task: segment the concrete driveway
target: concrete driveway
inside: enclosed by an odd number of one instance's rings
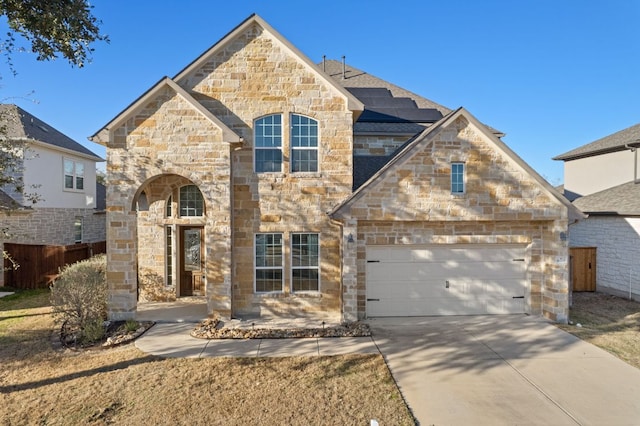
[[[421,425],[640,425],[640,371],[598,348],[580,340],[540,318],[518,315],[501,316],[394,318],[369,319],[375,341],[384,356],[409,406]]]

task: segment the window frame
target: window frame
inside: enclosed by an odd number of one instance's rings
[[[74,244],[78,244],[82,243],[83,239],[84,229],[84,222],[83,217],[77,216],[74,220]]]
[[[295,232],[290,234],[289,249],[290,247],[290,289],[292,294],[311,293],[319,293],[321,288],[321,269],[320,271],[321,260],[320,247],[321,249],[320,237],[320,233],[314,232]],[[316,261],[316,265],[294,265],[294,236],[301,236],[304,235],[313,235],[317,237],[317,244],[316,248],[317,252]],[[315,290],[294,290],[294,270],[315,270],[317,274],[317,286]]]
[[[177,215],[181,218],[198,218],[205,217],[206,213],[204,196],[198,186],[194,184],[190,184],[188,185],[184,185],[179,188],[178,191]],[[194,188],[197,192],[199,194],[200,200],[190,200],[184,199],[185,203],[188,201],[201,202],[201,214],[196,214],[192,215],[188,214],[183,214],[183,189],[187,188]],[[195,213],[198,213],[198,207],[197,205],[194,207],[185,206],[184,208],[187,213],[191,210],[194,210]]]
[[[85,192],[85,172],[86,168],[84,162],[73,159],[67,157],[63,157],[63,165],[62,169],[63,173],[63,190],[73,192]],[[71,174],[67,174],[67,163],[70,163],[72,168]],[[70,187],[67,186],[67,179],[68,175],[72,180],[72,186]],[[82,183],[80,189],[78,183]],[[80,172],[77,170],[80,169]]]
[[[463,162],[451,162],[450,183],[450,190],[452,195],[462,195],[466,194],[466,164]],[[459,167],[463,168],[461,170],[457,170]],[[461,189],[458,187],[461,186]]]
[[[264,233],[258,233],[254,234],[254,254],[253,256],[254,270],[253,274],[254,278],[254,294],[280,294],[284,292],[284,277],[285,255],[284,250],[285,246],[284,241],[284,234],[280,232],[266,232]],[[280,266],[275,265],[258,266],[258,237],[261,236],[269,236],[267,235],[280,236]],[[280,290],[258,290],[258,270],[269,270],[280,271]]]
[[[277,113],[273,114],[269,114],[258,118],[254,120],[253,127],[253,171],[260,174],[269,173],[282,173],[284,160],[284,153],[283,148],[284,144],[283,129],[284,126],[282,113]],[[258,170],[258,151],[271,151],[279,153],[279,170]],[[277,141],[280,145],[262,146],[258,146],[258,129],[262,128],[262,138],[267,139],[271,138],[274,142]],[[278,118],[279,123],[261,123],[269,118],[273,119]],[[265,129],[270,128],[272,129],[271,133],[265,133]],[[276,134],[275,130],[279,125],[279,134]]]
[[[175,225],[167,225],[165,228],[165,245],[164,243],[165,251],[165,288],[173,288],[174,286],[176,275],[176,246]]]
[[[290,163],[289,168],[291,173],[315,173],[319,172],[319,146],[320,142],[319,127],[319,122],[314,118],[299,114],[291,113],[289,118],[290,120],[290,142],[289,146],[290,156]],[[296,163],[294,152],[301,152],[305,151],[315,153],[315,170],[295,170]],[[296,134],[296,128],[308,128],[307,135],[300,134]],[[306,140],[308,145],[296,144]],[[311,129],[314,129],[315,134],[311,134]],[[309,160],[304,163],[309,165]],[[298,160],[300,164],[303,161]],[[311,144],[315,141],[315,145]]]

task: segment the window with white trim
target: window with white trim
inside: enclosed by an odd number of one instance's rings
[[[283,292],[283,237],[281,233],[255,234],[255,291],[259,293],[276,292]]]
[[[84,163],[65,158],[63,159],[64,177],[64,189],[69,190],[77,190],[81,191],[84,190]]]
[[[74,242],[77,243],[82,243],[83,229],[83,218],[81,217],[76,217],[74,223]]]
[[[282,117],[279,113],[263,117],[255,121],[254,126],[254,168],[256,173],[275,172],[282,172]]]
[[[165,285],[169,287],[173,286],[174,280],[174,249],[173,226],[170,225],[165,227],[165,253],[166,263],[165,261],[166,269],[166,280]]]
[[[196,185],[187,185],[180,188],[179,195],[179,211],[180,217],[200,217],[204,215],[204,202],[202,194]]]
[[[292,292],[319,291],[319,235],[314,233],[291,233],[292,283]]]
[[[465,164],[460,162],[456,163],[451,163],[451,194],[465,194]]]
[[[291,172],[318,172],[318,122],[311,118],[295,114],[291,114]]]

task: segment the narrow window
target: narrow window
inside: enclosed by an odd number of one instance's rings
[[[74,223],[74,242],[77,243],[82,243],[83,229],[83,218],[81,217],[76,217]]]
[[[465,187],[464,180],[465,170],[464,163],[451,163],[451,194],[465,194]]]
[[[202,195],[199,189],[194,185],[188,185],[180,188],[179,199],[179,211],[181,217],[199,217],[204,215],[204,203]]]
[[[166,203],[166,217],[171,218],[173,215],[172,196],[170,195],[167,200]]]
[[[294,114],[291,118],[291,172],[318,172],[318,124],[316,120],[306,117]]]
[[[166,235],[166,243],[165,247],[166,253],[165,252],[166,264],[166,286],[168,287],[173,286],[174,278],[174,256],[173,233],[173,227],[168,225],[165,229]]]
[[[319,238],[318,234],[312,234],[302,233],[300,234],[291,234],[291,241],[292,271],[292,292],[315,291],[319,291]]]
[[[65,158],[63,159],[64,179],[64,188],[71,190],[84,190],[84,163],[78,162]]]
[[[255,132],[254,143],[255,173],[273,172],[282,172],[282,120],[281,115],[271,115],[262,118],[255,121],[254,132]]]
[[[255,292],[282,292],[283,288],[283,257],[282,234],[276,233],[271,233],[267,234],[256,234],[255,239]]]

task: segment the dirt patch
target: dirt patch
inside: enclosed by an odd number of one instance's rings
[[[5,319],[0,322],[0,424],[19,424],[104,425],[108,424],[235,425],[255,424],[322,425],[368,424],[375,418],[382,425],[413,425],[414,421],[380,355],[353,355],[332,357],[163,359],[145,354],[129,344],[102,351],[61,351],[51,349],[54,326],[49,307],[41,303],[23,303],[24,308],[16,309],[0,299],[0,318],[11,318],[10,324],[3,326]]]
[[[635,367],[640,368],[640,303],[622,298],[601,293],[594,293],[582,292],[573,294],[573,305],[570,311],[569,319],[572,324],[558,326],[570,333],[607,351]]]

